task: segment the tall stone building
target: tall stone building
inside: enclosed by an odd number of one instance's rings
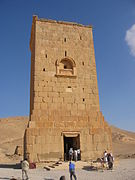
[[[93,41],[92,26],[86,26],[74,23],[43,19],[38,19],[37,15],[33,17],[30,45],[31,53],[31,78],[30,101],[30,118],[28,127],[25,133],[25,144],[24,148],[25,156],[29,156],[30,161],[41,162],[49,160],[55,160],[68,158],[68,152],[70,147],[81,150],[81,159],[83,160],[94,159],[101,156],[104,150],[111,150],[112,148],[111,131],[102,114],[100,111],[96,69],[94,49]]]

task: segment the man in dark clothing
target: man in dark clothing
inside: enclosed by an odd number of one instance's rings
[[[75,174],[75,164],[74,164],[70,161],[69,165],[70,179],[71,180],[72,180],[72,176],[73,176],[75,180],[77,180],[77,178]]]
[[[111,171],[113,168],[113,158],[111,154],[109,152],[107,157],[108,161],[108,166]]]

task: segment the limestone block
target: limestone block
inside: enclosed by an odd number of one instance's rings
[[[41,109],[47,109],[47,103],[41,103],[40,105]]]
[[[30,136],[29,137],[38,135],[38,133],[37,128],[27,128],[26,132],[26,136]]]
[[[27,153],[28,153],[32,154],[33,152],[33,145],[27,145]]]
[[[68,97],[64,97],[64,102],[69,103],[74,103],[74,98]]]
[[[37,102],[33,104],[34,109],[39,110],[40,108],[40,103],[37,103]]]
[[[47,95],[49,97],[53,97],[57,98],[60,97],[58,92],[48,92]]]
[[[63,110],[64,117],[65,116],[66,116],[70,118],[71,118],[71,111],[69,110],[70,111],[66,110]]]
[[[78,110],[85,110],[85,104],[78,104]]]
[[[53,91],[53,87],[51,86],[49,87],[43,87],[43,91],[46,92],[52,92]]]
[[[63,102],[63,98],[61,97],[53,97],[52,100],[53,103],[58,103],[56,102],[61,103]]]
[[[73,103],[67,103],[67,110],[71,110],[72,104]]]
[[[52,121],[46,121],[45,123],[45,127],[49,128],[53,128],[54,126],[54,122]]]
[[[47,103],[52,103],[53,102],[53,98],[51,97],[47,97],[46,95],[41,97],[44,97],[42,98],[42,102]]]
[[[65,125],[64,121],[60,122],[54,122],[54,127],[62,127],[60,128],[65,127]]]

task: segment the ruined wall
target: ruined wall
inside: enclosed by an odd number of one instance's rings
[[[93,42],[92,27],[90,26],[85,26],[73,23],[61,22],[43,19],[39,19],[34,15],[32,26],[31,40],[30,44],[31,50],[31,92],[30,117],[29,126],[26,131],[25,154],[29,155],[30,160],[38,162],[39,161],[63,159],[64,148],[63,141],[63,134],[67,132],[73,133],[77,132],[80,136],[80,146],[82,154],[81,153],[82,160],[94,158],[102,154],[104,150],[111,150],[111,132],[109,127],[105,121],[103,116],[100,111],[96,69],[95,59]]]

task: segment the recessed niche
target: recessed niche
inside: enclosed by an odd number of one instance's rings
[[[44,73],[45,72],[45,68],[43,68]]]
[[[64,38],[64,42],[66,42],[66,38]]]
[[[45,54],[46,59],[47,58],[47,54]]]
[[[72,88],[73,87],[69,86],[66,88],[66,92],[72,92]]]
[[[76,76],[76,65],[74,61],[75,60],[70,59],[66,57],[65,58],[59,61],[56,61],[55,66],[56,64],[56,75],[59,76]],[[66,53],[68,52],[65,51],[65,55],[68,55]]]
[[[67,51],[65,51],[65,56],[67,56]]]
[[[84,66],[84,62],[82,62],[83,67]]]
[[[83,98],[83,103],[85,100],[85,98]]]
[[[82,36],[80,36],[80,40],[82,40]]]
[[[84,93],[84,88],[82,88],[83,90]]]

